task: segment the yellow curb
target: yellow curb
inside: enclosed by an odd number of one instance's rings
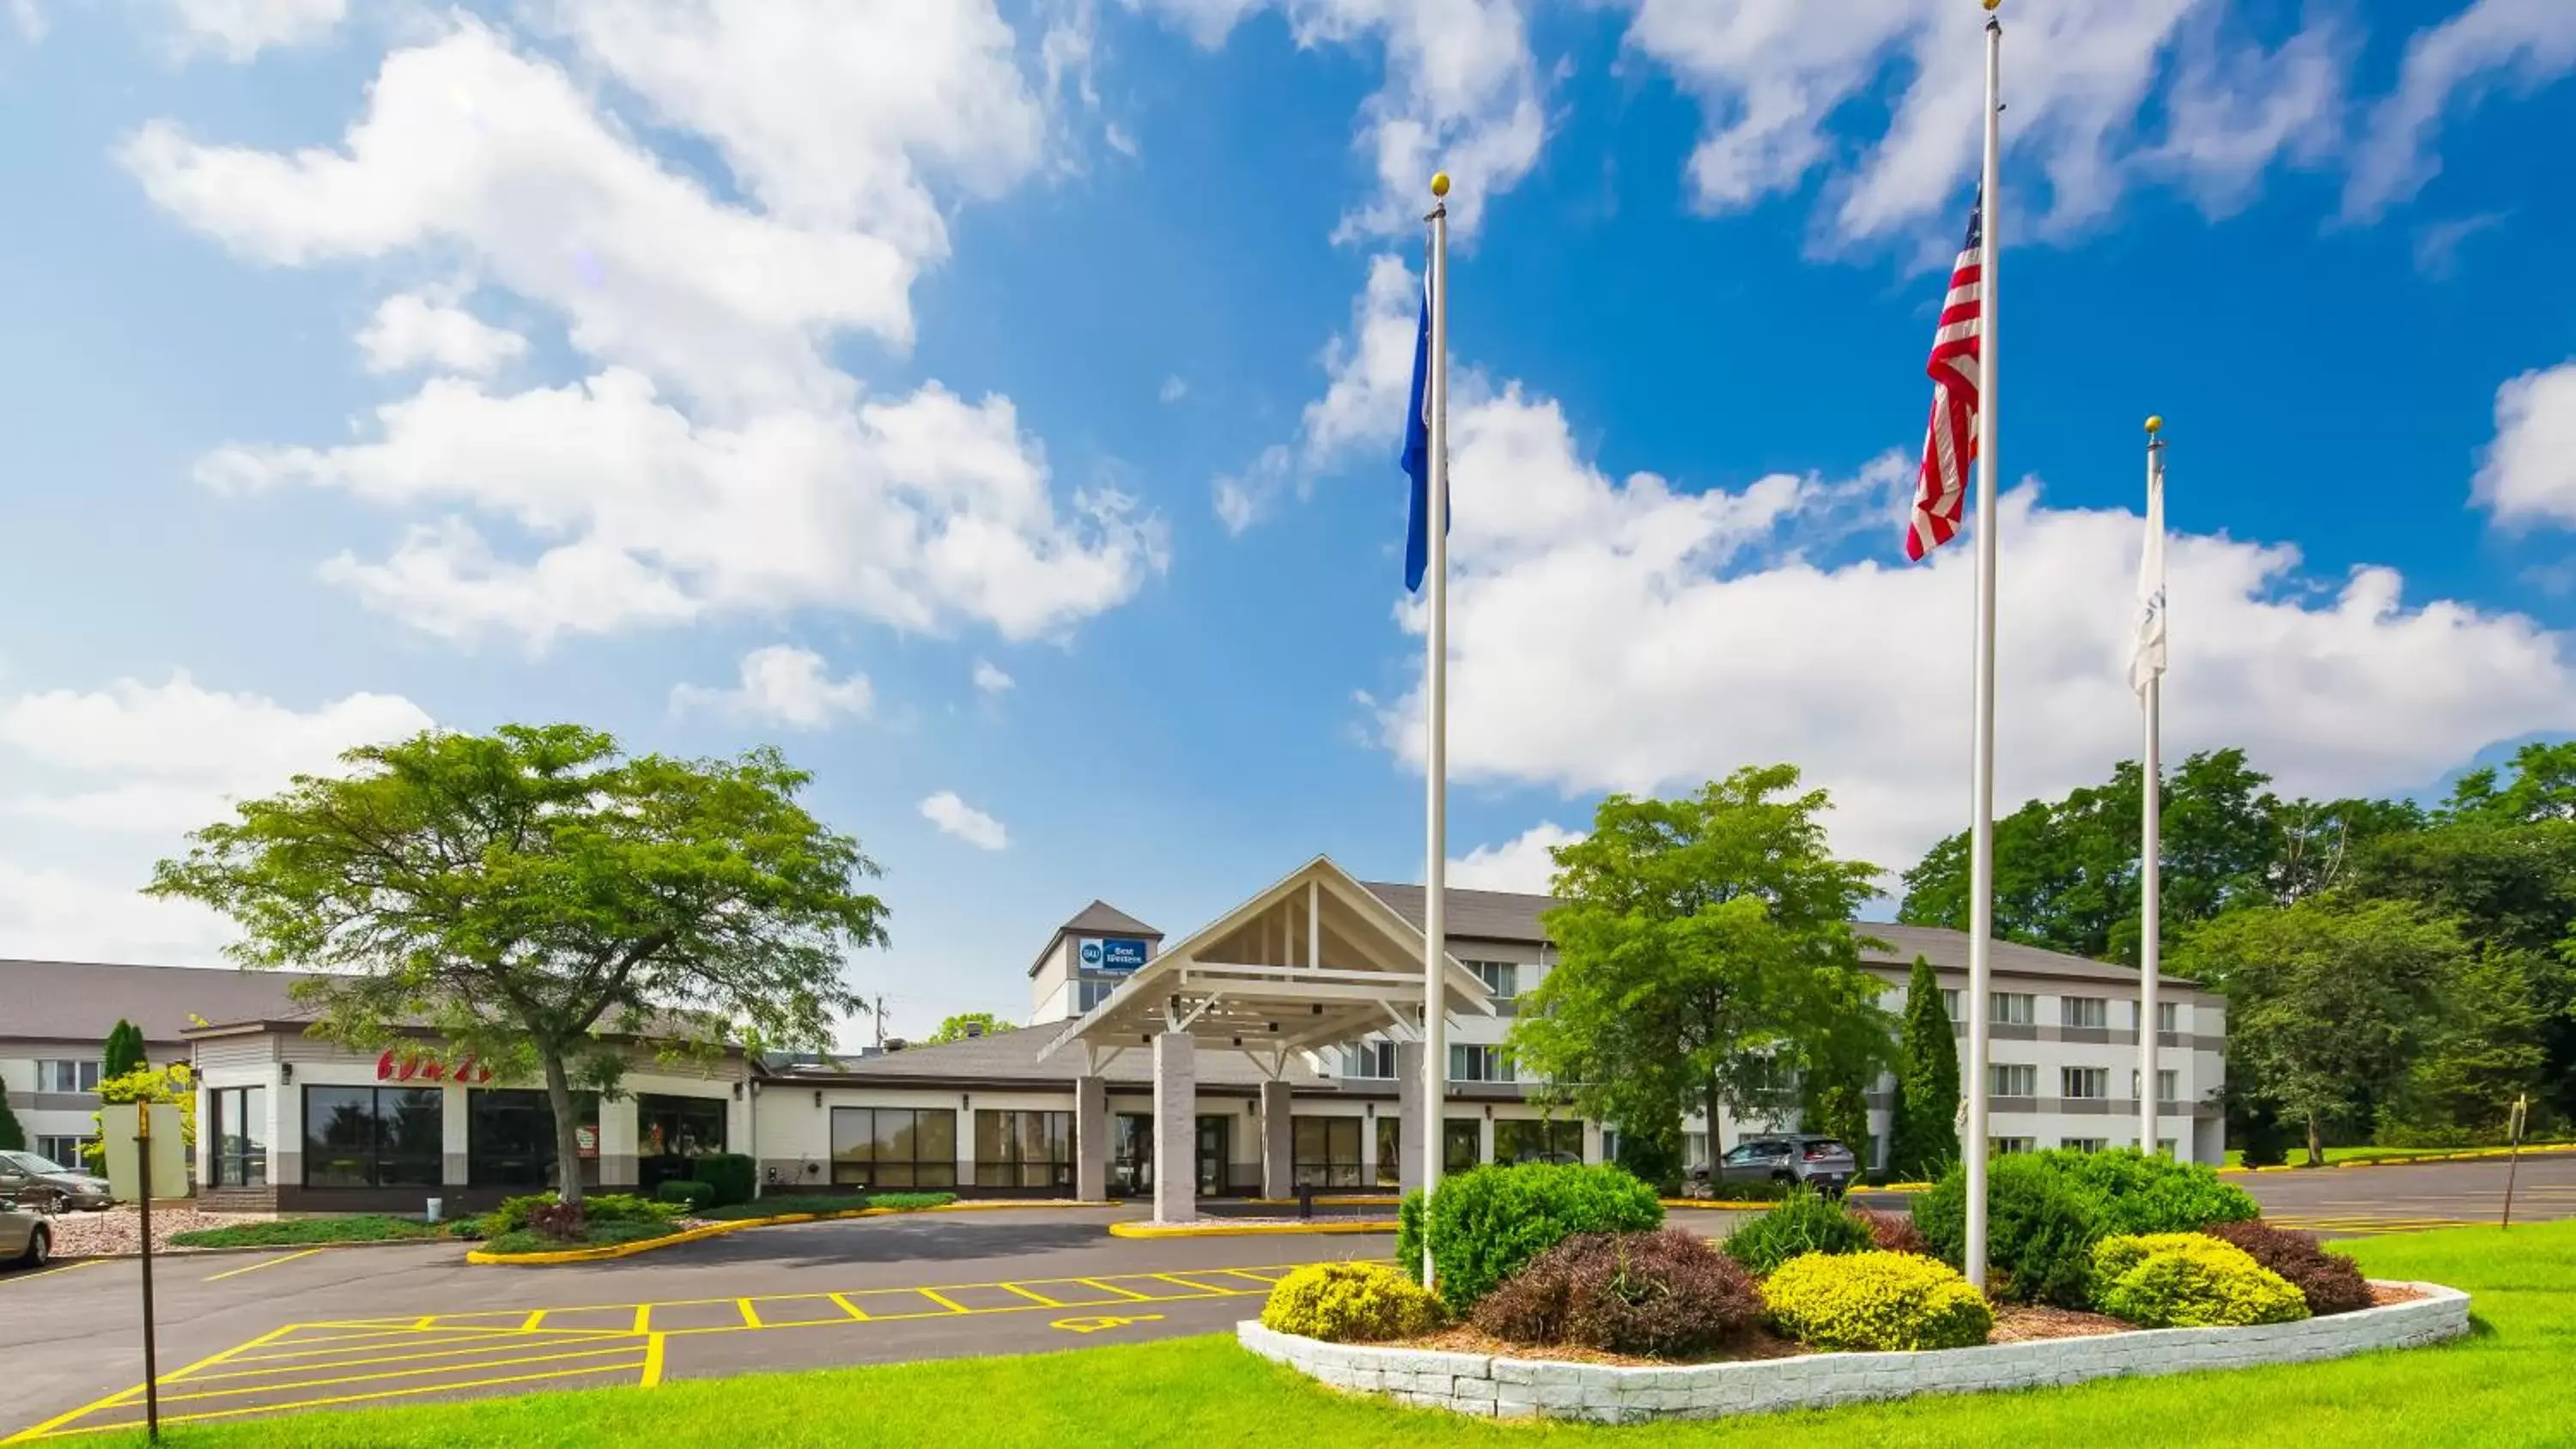
[[[470,1264],[540,1266],[610,1260],[632,1256],[650,1250],[702,1240],[743,1229],[820,1221],[941,1212],[991,1210],[1016,1207],[1105,1207],[1113,1204],[1063,1200],[977,1200],[917,1208],[877,1207],[816,1212],[786,1213],[767,1217],[721,1221],[659,1237],[629,1243],[528,1254],[496,1254],[481,1250],[469,1251],[465,1260]]]
[[[1759,1201],[1713,1200],[1695,1199],[1661,1199],[1661,1205],[1668,1209],[1734,1210],[1767,1210],[1779,1205],[1779,1200]]]
[[[1378,1234],[1395,1232],[1399,1225],[1391,1220],[1319,1220],[1312,1223],[1212,1223],[1201,1225],[1159,1225],[1137,1222],[1117,1222],[1109,1225],[1109,1234],[1123,1238],[1146,1239],[1313,1234]]]
[[[1375,1195],[1345,1196],[1338,1195],[1328,1197],[1320,1196],[1315,1199],[1317,1203],[1356,1206],[1400,1206],[1403,1198],[1393,1195]],[[1245,1200],[1255,1205],[1272,1206],[1294,1206],[1300,1203],[1301,1199],[1293,1198],[1255,1198]]]

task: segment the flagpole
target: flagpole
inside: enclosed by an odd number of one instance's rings
[[[1445,1094],[1445,949],[1446,543],[1448,517],[1446,431],[1446,254],[1448,177],[1444,171],[1431,180],[1436,204],[1428,218],[1432,230],[1427,275],[1430,299],[1428,483],[1424,522],[1427,533],[1426,726],[1426,850],[1424,928],[1424,961],[1422,1182],[1426,1205],[1440,1182]],[[1422,1282],[1430,1287],[1435,1279],[1428,1232],[1424,1233]]]
[[[2141,1153],[2155,1154],[2158,1142],[2159,1090],[2158,992],[2160,965],[2160,750],[2161,668],[2148,673],[2142,688],[2143,724],[2141,903],[2140,1071],[2139,1104]],[[2163,475],[2161,417],[2148,418],[2147,476],[2149,528],[2161,531]]]
[[[1985,98],[1980,222],[1976,518],[1977,600],[1972,788],[1975,799],[1972,833],[1968,1005],[1970,1067],[1965,1162],[1966,1210],[1964,1264],[1967,1280],[1981,1289],[1987,1283],[1989,1069],[1994,866],[1995,653],[1996,641],[1997,316],[2000,191],[1999,91],[2000,21],[1990,14],[1986,26]],[[2000,0],[1981,0],[1990,13]]]

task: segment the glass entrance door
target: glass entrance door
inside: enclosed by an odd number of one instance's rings
[[[1197,1120],[1197,1194],[1204,1197],[1223,1196],[1227,1188],[1227,1175],[1230,1116],[1200,1116]]]

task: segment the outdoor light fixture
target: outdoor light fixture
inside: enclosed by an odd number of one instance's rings
[[[817,1088],[813,1093],[814,1105],[819,1108],[823,1105],[823,1091]]]
[[[293,1064],[289,1062],[280,1063],[280,1082],[291,1082],[293,1075]]]
[[[744,1085],[740,1082],[735,1082],[732,1087],[732,1095],[737,1100],[743,1099],[744,1094]]]
[[[970,1103],[970,1099],[969,1094],[961,1093],[960,1101],[961,1103],[961,1110],[968,1110]]]
[[[1267,1024],[1269,1033],[1275,1034],[1279,1032],[1279,1025],[1275,1022],[1271,1022]]]

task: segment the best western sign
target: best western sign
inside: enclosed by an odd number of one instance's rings
[[[1118,974],[1133,972],[1146,964],[1148,943],[1142,939],[1128,938],[1082,938],[1077,943],[1077,959],[1082,970]]]

